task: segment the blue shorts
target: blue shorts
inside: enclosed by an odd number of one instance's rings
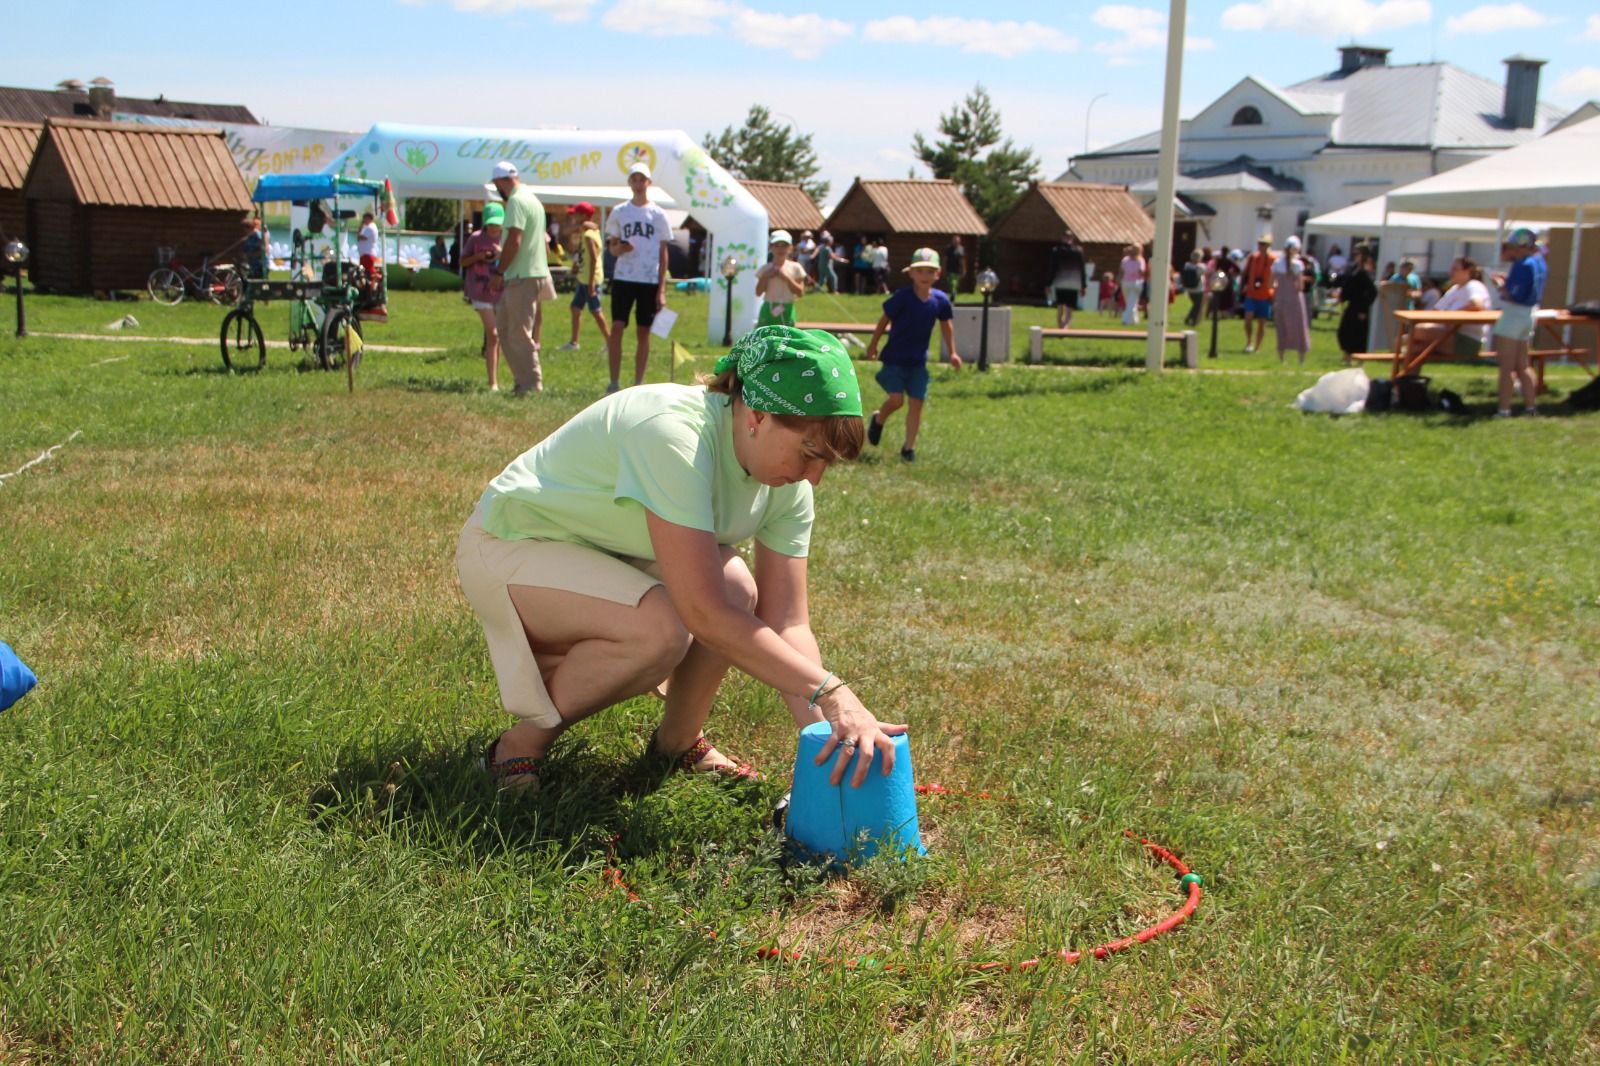
[[[894,364],[883,364],[875,377],[878,384],[889,394],[898,394],[903,393],[918,401],[922,401],[926,399],[930,376],[926,364],[913,366]]]
[[[1268,320],[1272,320],[1273,316],[1273,301],[1250,298],[1246,297],[1243,301],[1244,314]]]
[[[600,313],[602,305],[599,295],[590,291],[589,286],[577,283],[571,303],[572,309],[580,309],[586,306],[591,312]]]

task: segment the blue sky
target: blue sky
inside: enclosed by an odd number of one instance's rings
[[[47,88],[63,78],[108,76],[124,94],[241,103],[272,124],[362,130],[374,121],[600,128],[683,128],[696,138],[740,120],[753,101],[813,135],[835,199],[854,177],[903,177],[913,166],[911,134],[934,132],[938,117],[979,81],[991,91],[1014,138],[1039,153],[1046,177],[1059,175],[1074,152],[1153,130],[1159,124],[1167,10],[1164,3],[882,2],[735,0],[369,0],[336,4],[310,0],[227,6],[143,0],[116,2],[0,0],[8,42],[4,83]],[[1189,4],[1182,113],[1190,116],[1247,73],[1283,86],[1335,67],[1338,44],[1356,41],[1389,47],[1394,64],[1444,60],[1499,81],[1506,55],[1524,53],[1547,59],[1540,96],[1569,107],[1600,95],[1600,5],[1591,0],[1443,4],[1420,0],[1194,0]]]

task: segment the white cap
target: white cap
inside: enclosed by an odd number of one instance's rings
[[[1291,235],[1285,240],[1284,244],[1285,248],[1297,248],[1301,247],[1301,241],[1296,235]]]
[[[628,171],[628,177],[637,174],[641,174],[648,179],[652,178],[651,170],[647,163],[640,161],[633,164]]]
[[[508,161],[500,161],[495,164],[492,171],[492,176],[491,180],[497,180],[509,178],[514,178],[518,176],[518,169],[514,164]]]

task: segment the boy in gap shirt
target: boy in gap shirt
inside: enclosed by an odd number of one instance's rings
[[[865,352],[868,359],[878,359],[878,345],[889,325],[894,324],[881,358],[883,365],[875,379],[888,395],[867,423],[867,440],[873,445],[879,445],[885,422],[910,397],[905,440],[899,456],[906,462],[914,462],[916,441],[929,380],[927,366],[928,348],[934,324],[937,320],[954,369],[963,365],[956,349],[952,326],[953,306],[947,294],[934,287],[942,274],[939,254],[930,248],[917,249],[904,272],[910,276],[911,285],[896,291],[883,303],[883,312]]]

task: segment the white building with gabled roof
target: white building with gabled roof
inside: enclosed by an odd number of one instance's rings
[[[1308,217],[1339,209],[1542,135],[1566,118],[1566,109],[1537,100],[1542,60],[1517,55],[1506,59],[1506,79],[1499,83],[1443,62],[1390,66],[1386,48],[1352,44],[1341,48],[1339,69],[1283,88],[1248,75],[1180,127],[1178,195],[1184,216],[1199,223],[1199,243],[1250,248],[1260,234],[1271,232],[1278,241],[1301,228]],[[1125,184],[1148,205],[1154,202],[1160,131],[1074,157],[1063,179]],[[1432,249],[1420,241],[1417,247],[1390,248],[1383,257],[1420,256],[1425,261]],[[1436,250],[1442,255],[1455,254],[1452,245]]]

